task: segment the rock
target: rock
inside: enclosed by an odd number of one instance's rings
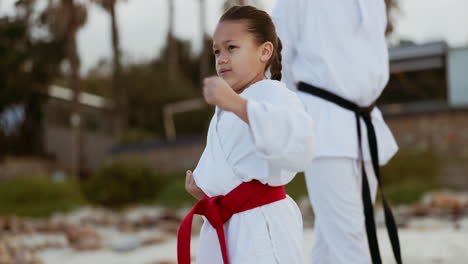
[[[141,242],[139,240],[133,239],[126,239],[128,240],[119,241],[112,244],[112,250],[118,252],[126,252],[131,251],[141,246]]]
[[[431,192],[424,195],[421,202],[422,205],[426,205],[431,207],[448,209],[468,207],[468,193],[457,192],[447,191],[440,191],[436,192]]]
[[[124,222],[119,224],[118,229],[120,232],[129,233],[135,233],[137,230],[135,226],[128,222]]]
[[[124,221],[138,228],[143,228],[154,227],[157,223],[163,209],[156,207],[141,207],[137,207],[127,210],[123,216]]]
[[[37,225],[35,229],[37,232],[50,233],[60,233],[65,232],[65,228],[66,224],[64,222],[55,220],[51,220],[44,222]]]
[[[164,209],[161,213],[159,217],[159,220],[162,221],[168,221],[179,222],[183,219],[178,212],[172,209]],[[185,214],[184,215],[185,217]]]
[[[448,193],[436,193],[431,197],[430,206],[434,208],[438,208],[450,210],[455,212],[460,211],[462,210],[465,205],[464,201],[463,201],[459,199],[455,196]]]
[[[425,205],[422,205],[418,204],[414,206],[413,207],[411,211],[411,215],[413,216],[422,217],[427,216],[431,213],[431,209],[429,206]]]
[[[454,220],[464,215],[468,214],[468,194],[464,193],[459,193],[447,191],[439,191],[437,192],[431,192],[424,195],[421,201],[421,203],[413,206],[410,213],[413,216],[423,217],[424,216],[429,216],[452,217]]]
[[[66,236],[70,245],[75,249],[80,250],[96,250],[102,248],[102,244],[101,237],[93,227],[89,226],[84,226],[82,227],[74,225],[68,225],[65,229]]]
[[[159,228],[163,231],[169,234],[173,235],[177,235],[180,223],[178,222],[162,222],[164,223],[160,223],[158,227]],[[194,226],[199,226],[195,224],[195,219],[194,217],[194,222],[192,230],[193,231],[197,229],[199,229]]]
[[[34,254],[32,250],[27,248],[21,247],[13,247],[9,246],[6,242],[0,241],[0,264],[40,264],[42,263]]]
[[[6,230],[6,224],[7,226],[6,222],[6,220],[7,222],[6,217],[0,216],[0,232],[3,232],[1,231]]]
[[[23,248],[16,248],[12,250],[13,262],[13,264],[40,264],[41,262],[40,260],[36,258],[34,254],[30,250]]]
[[[111,211],[106,209],[98,208],[85,207],[66,214],[60,213],[54,214],[51,219],[52,222],[59,222],[78,225],[108,226],[117,223],[117,215]]]
[[[154,217],[146,215],[144,216],[136,222],[136,226],[139,228],[150,228],[156,226],[157,222],[158,224],[158,218],[156,217]]]
[[[167,234],[156,234],[151,237],[148,238],[143,241],[142,245],[146,246],[158,244],[166,241],[174,237]]]
[[[2,221],[3,228],[1,228],[5,231],[7,231],[14,234],[20,233],[21,229],[21,225],[22,225],[21,221],[18,217],[14,216],[7,216],[9,217],[5,217]]]
[[[3,264],[9,264],[13,262],[13,260],[5,242],[0,241],[0,263]]]

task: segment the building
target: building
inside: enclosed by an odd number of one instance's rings
[[[58,163],[65,168],[71,168],[73,164],[73,138],[71,121],[73,92],[69,89],[53,85],[49,87],[48,96],[49,97],[44,110],[43,134],[44,146],[45,151]],[[109,151],[115,143],[112,131],[112,104],[109,100],[99,96],[87,93],[81,93],[79,100],[84,121],[83,132],[83,155],[85,159],[83,162],[84,169],[96,169],[109,155]]]

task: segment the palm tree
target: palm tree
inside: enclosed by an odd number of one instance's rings
[[[207,76],[209,72],[209,57],[210,55],[209,50],[211,50],[211,47],[207,47],[211,42],[206,32],[206,20],[205,22],[206,14],[206,4],[205,6],[206,1],[204,0],[200,0],[199,8],[200,20],[200,26],[202,41],[202,48],[200,58],[200,80],[204,80],[202,79]]]
[[[174,31],[175,13],[174,0],[168,0],[168,7],[169,7],[168,11],[169,17],[168,15],[169,24],[167,40],[168,42],[168,58],[169,76],[168,76],[170,85],[171,84],[173,84],[175,79],[177,78],[178,70],[178,64],[177,66],[178,60],[177,43],[174,35]]]
[[[83,152],[83,140],[82,127],[83,121],[79,99],[81,91],[80,82],[80,70],[81,62],[77,47],[77,42],[76,38],[79,30],[85,24],[87,17],[87,11],[85,6],[73,0],[49,0],[47,10],[49,30],[57,39],[61,39],[64,42],[66,59],[69,67],[68,72],[68,85],[73,92],[71,121],[73,134],[73,160],[72,171],[73,175],[79,176],[81,171],[84,159]]]
[[[92,0],[99,4],[103,9],[109,13],[111,21],[111,30],[113,54],[113,65],[112,84],[112,88],[114,99],[116,103],[115,124],[115,134],[118,139],[127,131],[128,127],[128,100],[126,90],[122,85],[122,70],[121,55],[119,31],[117,20],[116,9],[116,4],[118,0]]]

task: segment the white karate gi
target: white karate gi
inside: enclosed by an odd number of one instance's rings
[[[271,186],[284,185],[291,181],[298,171],[302,171],[310,163],[313,153],[313,123],[296,94],[287,89],[283,83],[271,80],[263,80],[252,85],[239,95],[248,100],[247,107],[249,125],[232,113],[217,108],[209,127],[206,147],[194,172],[195,183],[209,196],[225,195],[240,184],[255,179]],[[229,259],[231,264],[270,264],[275,263],[288,264],[303,263],[302,231],[303,231],[301,214],[295,202],[289,197],[279,201],[236,214],[224,225]],[[222,257],[216,230],[205,220],[200,235],[197,264],[222,264]]]
[[[327,90],[361,106],[368,106],[378,98],[387,83],[389,76],[388,54],[385,39],[386,16],[384,0],[278,0],[272,15],[277,31],[283,43],[283,79],[291,90],[297,90],[296,84],[301,81]],[[361,171],[357,169],[358,147],[355,114],[330,102],[306,93],[298,91],[299,96],[315,123],[314,132],[317,143],[315,147],[315,158],[305,172],[309,194],[316,217],[316,235],[312,263],[316,264],[369,263],[369,257],[361,196]],[[375,128],[378,144],[380,164],[386,164],[398,149],[396,143],[379,110],[375,108],[370,115]],[[370,159],[366,127],[361,119],[362,142],[371,192],[375,197],[376,184],[374,173],[369,164]]]

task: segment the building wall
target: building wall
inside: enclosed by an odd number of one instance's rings
[[[439,177],[441,182],[448,187],[457,188],[468,188],[468,108],[460,109],[451,109],[432,111],[427,111],[418,113],[391,115],[386,115],[386,120],[394,135],[401,151],[410,150],[431,151],[442,160],[443,167]]]
[[[57,127],[50,124],[44,128],[44,143],[46,152],[53,156],[56,162],[67,168],[71,168],[73,164],[73,143],[72,130],[68,128]],[[112,137],[104,134],[95,133],[87,131],[84,135],[84,146],[83,150],[85,159],[84,162],[84,167],[87,169],[97,169],[101,164],[109,155],[110,150],[114,144]]]
[[[455,106],[461,105],[468,106],[468,80],[467,76],[468,72],[468,48],[461,48],[459,49],[454,49],[450,50],[448,58],[448,71],[449,93],[449,103]]]
[[[73,165],[73,137],[72,128],[70,122],[70,116],[72,112],[72,105],[70,102],[50,97],[44,109],[44,147],[46,152],[55,159],[56,163],[65,168],[71,168]],[[86,106],[82,105],[81,108],[84,122],[82,130],[83,134],[84,169],[91,170],[98,168],[105,159],[109,156],[109,152],[115,143],[112,137],[112,115],[109,109]]]
[[[113,150],[113,156],[135,156],[133,155],[141,156],[147,160],[156,170],[163,173],[184,172],[187,170],[193,170],[197,164],[199,159],[203,152],[205,145],[205,138],[197,137],[195,138],[185,138],[179,139],[173,142],[168,142],[160,141],[128,146],[118,147]]]

